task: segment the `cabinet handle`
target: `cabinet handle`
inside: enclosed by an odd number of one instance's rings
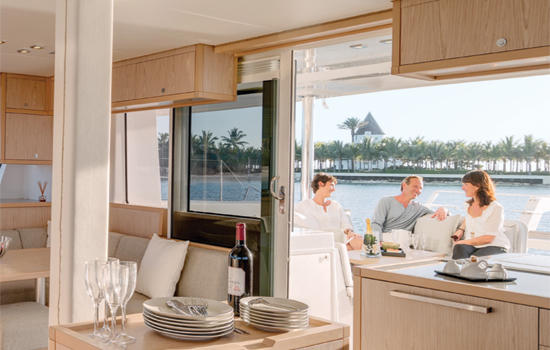
[[[486,314],[491,312],[491,307],[483,307],[467,304],[428,297],[394,291],[389,291],[390,296],[396,297],[404,299],[418,301],[437,305],[451,307],[468,311],[471,311]]]

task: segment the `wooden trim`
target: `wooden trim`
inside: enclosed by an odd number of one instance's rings
[[[155,233],[160,236],[166,236],[166,226],[167,208],[141,206],[118,203],[110,203],[109,218],[109,231],[112,231],[136,236],[149,238]],[[155,213],[158,215],[145,215],[144,212],[149,213]],[[122,210],[117,213],[117,209]]]
[[[1,73],[0,78],[0,158],[3,163],[5,163],[5,156],[6,134],[6,99],[7,77],[7,73]]]
[[[197,97],[195,92],[190,92],[188,93],[177,94],[162,96],[131,100],[116,102],[111,103],[112,108],[131,106],[136,105],[137,103],[141,104],[156,103],[164,102],[174,100],[189,99]],[[159,108],[159,106],[156,107]]]
[[[444,75],[440,75],[434,76],[435,80],[441,80],[461,78],[475,77],[480,76],[498,74],[502,74],[520,72],[536,70],[550,70],[550,64],[541,64],[543,65],[526,66],[522,67],[518,67],[499,69],[487,71],[480,71],[467,73]]]
[[[550,346],[550,310],[546,309],[539,309],[539,344],[545,346]]]
[[[191,242],[190,240],[189,245],[189,246],[193,247],[200,248],[217,251],[228,253],[231,251],[231,250],[232,249],[223,247],[210,245],[201,243]]]
[[[37,227],[43,227],[47,226],[47,221],[51,219],[51,205],[32,206],[22,205],[22,203],[16,203],[19,205],[7,206],[7,204],[15,204],[13,203],[3,203],[0,209],[0,229],[30,228]]]
[[[19,160],[7,159],[3,159],[2,158],[1,163],[6,164],[10,164],[29,165],[52,165],[52,161],[50,160]]]
[[[366,14],[348,18],[300,28],[234,42],[227,43],[215,46],[214,53],[232,53],[238,56],[258,52],[272,50],[274,49],[323,40],[365,32],[374,30],[368,28],[379,26],[387,25],[391,26],[392,16],[392,9]]]
[[[0,203],[0,208],[17,208],[36,207],[51,207],[51,202],[14,202],[12,203]]]
[[[314,323],[325,324],[318,327],[310,328],[303,330],[299,330],[282,334],[270,336],[265,338],[262,343],[265,347],[276,349],[300,349],[315,345],[322,344],[336,340],[340,340],[344,338],[344,327],[347,327],[349,332],[349,325],[333,324],[328,322],[324,322],[318,319],[310,318],[310,323],[316,324]]]
[[[362,331],[361,322],[361,309],[362,301],[361,303],[362,289],[362,277],[359,275],[361,270],[357,270],[354,266],[353,287],[353,338],[354,350],[361,350],[361,329]]]
[[[164,105],[160,105],[156,104],[147,106],[139,105],[131,106],[127,106],[127,108],[121,109],[117,109],[113,108],[111,112],[112,114],[116,114],[130,112],[134,112],[148,110],[153,110],[163,108],[174,108],[181,107],[194,106],[206,104],[210,104],[236,101],[236,96],[216,94],[221,100],[211,100],[207,99],[205,100],[199,99],[195,99],[179,103],[175,103],[175,101],[171,101],[174,103]],[[197,95],[198,93],[192,93]]]
[[[223,102],[232,101],[236,101],[237,96],[230,95],[217,93],[205,92],[201,91],[197,91],[196,93],[196,97],[198,98],[202,98],[216,100],[223,100]]]
[[[52,111],[34,110],[23,109],[9,108],[5,108],[5,112],[8,113],[22,114],[41,115],[49,116],[53,115]]]
[[[392,75],[393,73],[393,67],[400,67],[400,55],[401,49],[400,45],[401,35],[401,0],[394,0],[393,5],[393,11],[392,44]]]
[[[48,77],[46,81],[46,109],[47,113],[51,113],[51,115],[53,115],[54,95],[54,81],[52,77]]]
[[[149,61],[181,54],[195,51],[195,45],[188,46],[175,49],[168,50],[160,52],[129,59],[115,62],[113,64],[113,68],[118,67]]]
[[[204,82],[205,56],[204,51],[205,49],[203,44],[197,44],[195,52],[195,69],[194,92],[204,91]]]
[[[495,63],[509,61],[542,57],[550,55],[550,47],[546,46],[542,47],[495,53],[458,58],[414,64],[404,65],[399,67],[399,74],[412,73],[459,67],[480,65],[481,64]]]
[[[38,80],[46,82],[48,78],[48,77],[43,76],[27,75],[11,73],[5,73],[7,74],[7,78],[25,79],[28,80]]]

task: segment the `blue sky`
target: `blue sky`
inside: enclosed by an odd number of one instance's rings
[[[351,142],[350,131],[337,129],[336,125],[351,117],[363,119],[370,111],[387,136],[400,137],[405,140],[419,136],[424,136],[426,140],[463,140],[484,142],[490,140],[496,143],[505,136],[513,135],[522,140],[524,135],[531,134],[536,138],[550,141],[550,75],[447,85],[372,93],[359,95],[330,98],[326,100],[330,108],[326,109],[321,106],[321,100],[315,100],[314,140],[325,142],[339,140]],[[302,107],[300,102],[296,108],[297,123],[296,128],[297,139],[301,141],[301,125]]]

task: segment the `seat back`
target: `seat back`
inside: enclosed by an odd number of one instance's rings
[[[528,226],[523,222],[518,220],[505,220],[504,223],[505,232],[504,233],[508,238],[510,242],[511,246],[509,253],[527,253]]]

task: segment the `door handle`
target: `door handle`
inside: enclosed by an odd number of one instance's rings
[[[478,306],[457,302],[450,301],[429,297],[395,291],[390,291],[389,295],[394,297],[411,300],[432,304],[449,307],[470,311],[486,314],[492,311],[491,307],[484,307]]]
[[[270,184],[270,192],[273,197],[277,200],[279,201],[279,213],[284,215],[285,211],[285,186],[281,186],[279,190],[279,194],[277,195],[274,188],[275,186],[275,182],[279,177],[280,176],[276,176],[271,179]]]

